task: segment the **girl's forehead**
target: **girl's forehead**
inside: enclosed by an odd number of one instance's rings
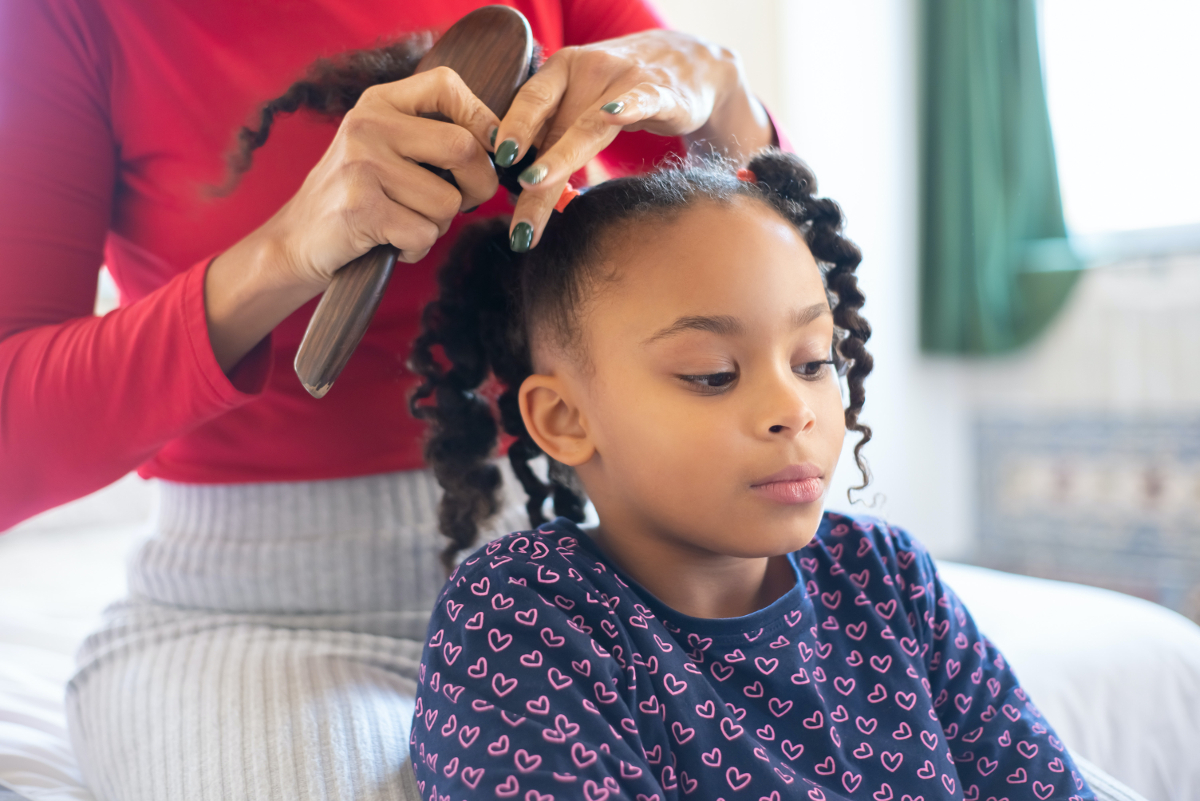
[[[734,316],[750,322],[776,317],[791,319],[796,309],[826,302],[825,288],[817,265],[798,229],[766,204],[744,197],[728,204],[701,203],[660,224],[648,222],[628,229],[610,253],[612,280],[596,294],[593,312],[598,318],[619,317],[625,326],[636,325],[634,318],[643,318],[643,325],[661,325],[661,319],[683,315]]]

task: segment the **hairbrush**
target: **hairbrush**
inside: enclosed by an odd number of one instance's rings
[[[295,358],[294,369],[305,389],[319,399],[329,391],[367,330],[391,278],[399,252],[393,245],[379,245],[337,271],[313,314]],[[534,42],[530,25],[522,13],[506,6],[492,5],[472,11],[449,28],[420,60],[415,74],[445,65],[457,72],[467,87],[498,116],[503,118],[522,84],[530,75],[534,57]],[[520,188],[510,177],[517,175],[517,168],[529,162],[531,154],[508,170],[504,186]],[[449,171],[421,164],[454,185],[454,180]],[[449,122],[443,115],[432,113],[421,116]]]

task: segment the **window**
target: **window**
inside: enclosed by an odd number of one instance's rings
[[[1200,45],[1200,2],[1187,0],[1042,0],[1042,40],[1047,94],[1067,226],[1085,256],[1124,256],[1200,250]]]

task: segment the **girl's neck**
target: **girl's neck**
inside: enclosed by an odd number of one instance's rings
[[[642,535],[622,535],[629,530],[602,525],[587,532],[601,551],[619,567],[666,605],[690,617],[709,619],[741,617],[765,608],[793,588],[796,583],[795,572],[786,554],[772,557],[743,558],[712,553],[669,538]]]

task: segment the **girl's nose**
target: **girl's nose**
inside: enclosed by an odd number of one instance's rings
[[[804,387],[800,385],[800,380],[789,371],[784,381],[773,381],[770,391],[771,399],[765,408],[764,427],[768,436],[793,436],[811,429],[815,426],[816,418],[814,411],[805,398]]]

